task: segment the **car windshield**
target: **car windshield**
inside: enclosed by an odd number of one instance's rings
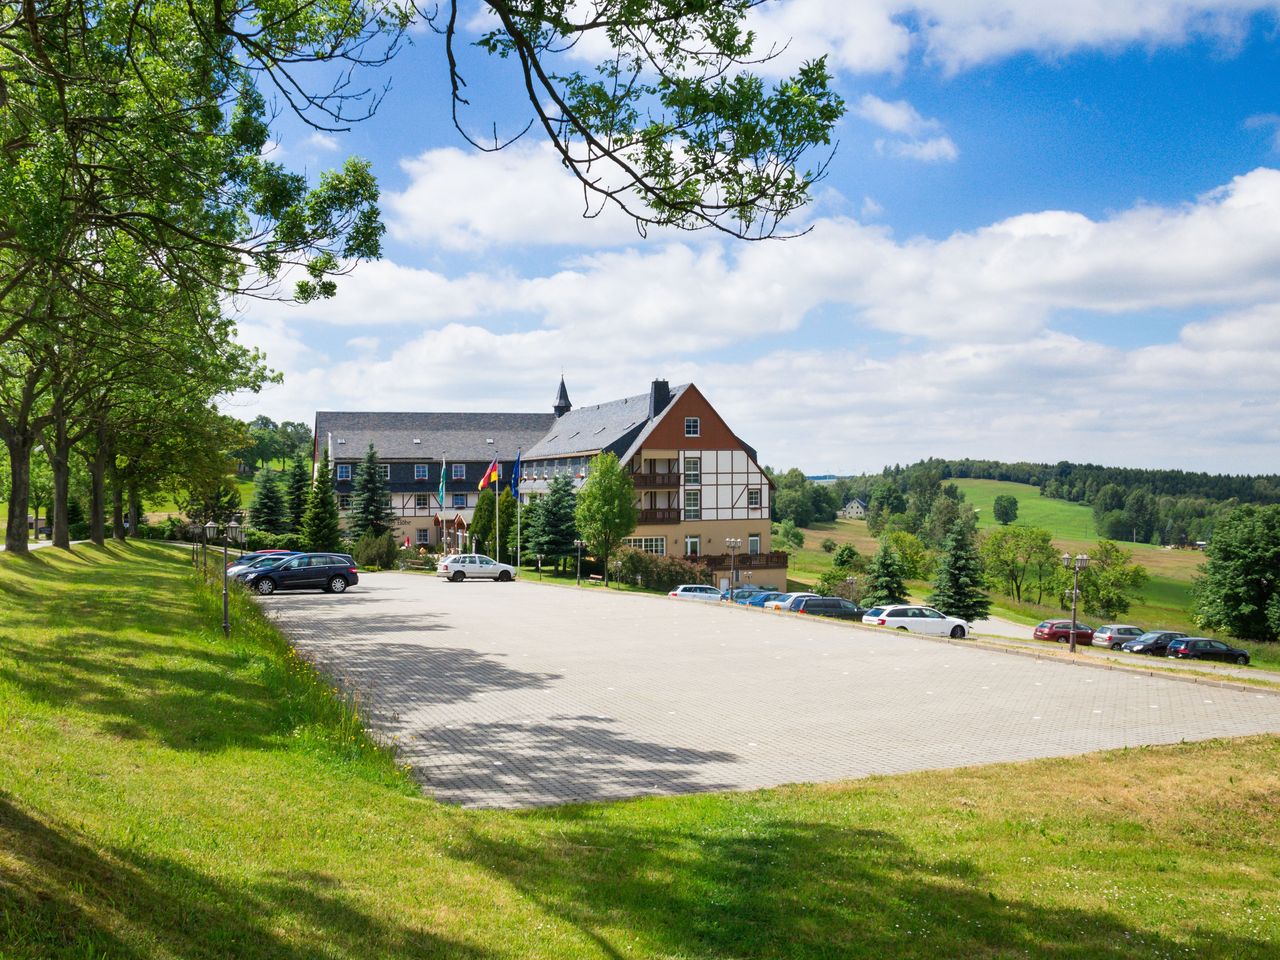
[[[880,616],[883,612],[882,608],[877,607],[869,609],[866,613],[867,616],[871,616],[876,617]]]
[[[286,554],[284,555],[270,555],[258,558],[252,561],[247,565],[251,568],[256,569],[274,565],[291,556]]]

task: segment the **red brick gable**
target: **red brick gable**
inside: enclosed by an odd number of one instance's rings
[[[726,450],[744,449],[742,444],[724,421],[693,383],[689,386],[672,402],[650,434],[645,439],[643,446],[647,448],[670,449],[688,448]],[[685,437],[684,422],[686,417],[698,417],[700,421],[700,437]]]

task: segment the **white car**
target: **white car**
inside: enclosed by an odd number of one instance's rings
[[[915,605],[887,605],[869,609],[862,619],[865,624],[882,626],[919,633],[957,638],[967,637],[971,630],[970,624],[961,619],[947,616],[931,607]]]
[[[496,561],[486,555],[466,554],[455,554],[444,557],[438,564],[436,575],[456,583],[469,578],[476,579],[491,579],[506,583],[515,578],[517,572],[514,567]]]
[[[684,584],[676,587],[668,593],[669,597],[677,599],[715,602],[719,602],[721,597],[721,591],[714,587],[701,584]]]
[[[801,598],[816,597],[820,595],[808,592],[793,592],[784,594],[763,604],[764,609],[773,610],[789,610],[793,601]]]

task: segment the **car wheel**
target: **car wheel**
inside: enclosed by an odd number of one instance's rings
[[[264,596],[272,594],[275,590],[275,583],[268,578],[264,578],[259,580],[254,584],[254,588],[258,594]]]
[[[1121,650],[1121,643],[1114,643],[1110,646],[1112,650]]]
[[[451,575],[450,580],[453,582],[462,582],[465,578],[465,573],[462,571],[456,571]]]
[[[964,629],[962,626],[956,625],[950,630],[950,637],[958,639],[964,638],[966,634]]]
[[[507,582],[511,581],[512,577],[509,571],[504,571],[500,572],[497,578],[499,582]]]
[[[347,587],[347,581],[342,576],[334,576],[329,581],[327,587],[328,591],[334,593],[341,593],[345,591]]]
[[[895,629],[906,632],[909,629],[904,626],[899,626]]]
[[[1243,654],[1239,654],[1234,659],[1234,663],[1241,666],[1249,664],[1249,659],[1247,655]]]

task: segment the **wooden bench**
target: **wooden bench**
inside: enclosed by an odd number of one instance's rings
[[[603,576],[595,574],[589,574],[588,580],[592,582],[603,582]]]

